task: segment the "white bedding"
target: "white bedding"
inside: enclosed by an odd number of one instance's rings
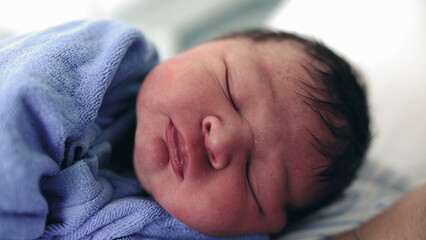
[[[358,178],[354,183],[346,192],[343,198],[306,219],[299,225],[290,227],[288,233],[278,238],[281,240],[307,240],[322,239],[333,236],[348,229],[353,228],[389,206],[409,189],[411,188],[410,182],[405,177],[398,174],[394,171],[385,167],[381,167],[372,161],[363,167]]]

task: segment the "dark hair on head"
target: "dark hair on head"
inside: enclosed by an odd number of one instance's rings
[[[301,81],[301,86],[308,94],[300,94],[304,102],[318,115],[334,138],[332,142],[327,142],[317,137],[307,129],[313,138],[312,145],[330,161],[329,165],[321,169],[319,174],[317,175],[326,187],[321,190],[326,193],[319,202],[304,208],[296,208],[288,207],[289,222],[292,223],[339,198],[356,176],[357,171],[362,163],[369,145],[371,137],[369,126],[370,121],[365,90],[359,79],[358,75],[348,63],[320,42],[291,33],[264,29],[255,29],[247,31],[234,33],[225,36],[220,39],[236,38],[240,37],[250,39],[256,42],[288,40],[292,40],[302,44],[306,53],[314,60],[303,67],[318,84],[314,86]]]

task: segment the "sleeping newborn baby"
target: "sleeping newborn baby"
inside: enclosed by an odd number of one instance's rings
[[[360,165],[369,141],[369,123],[365,95],[349,65],[322,44],[288,33],[263,30],[254,30],[230,35],[205,43],[160,64],[151,71],[140,89],[137,102],[137,126],[134,153],[134,165],[138,178],[142,184],[167,211],[187,225],[205,234],[216,236],[230,236],[257,232],[268,233],[281,231],[288,222],[307,214],[337,198],[351,181]]]
[[[276,232],[338,198],[355,176],[368,146],[370,135],[365,93],[350,65],[320,43],[289,33],[264,30],[255,30],[231,34],[208,42],[156,65],[158,58],[153,47],[138,30],[120,22],[103,20],[99,21],[78,21],[51,28],[41,32],[0,41],[0,194],[0,239],[116,239],[212,239],[217,237]],[[235,239],[266,239],[268,235],[254,234]],[[117,168],[128,164],[133,175],[124,174]]]

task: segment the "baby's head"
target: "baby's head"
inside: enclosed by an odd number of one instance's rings
[[[369,121],[365,95],[349,65],[321,44],[291,34],[260,30],[234,34],[205,43],[158,65],[146,78],[139,93],[137,105],[138,116],[134,157],[135,170],[141,183],[165,209],[178,219],[194,229],[206,234],[216,236],[228,236],[259,232],[271,233],[279,231],[287,224],[289,216],[306,213],[326,204],[338,197],[354,177],[369,143]]]

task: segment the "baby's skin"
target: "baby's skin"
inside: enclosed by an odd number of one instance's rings
[[[271,233],[281,230],[287,223],[286,207],[303,207],[313,203],[319,199],[317,190],[321,187],[316,175],[330,162],[312,146],[313,135],[320,138],[329,138],[328,133],[318,115],[302,99],[305,92],[302,82],[314,86],[318,85],[302,67],[304,63],[313,61],[304,51],[303,45],[293,40],[256,42],[242,37],[210,41],[159,64],[146,78],[138,95],[137,108],[137,125],[134,156],[134,166],[139,180],[149,193],[172,215],[195,230],[214,236],[231,236],[259,232]]]

